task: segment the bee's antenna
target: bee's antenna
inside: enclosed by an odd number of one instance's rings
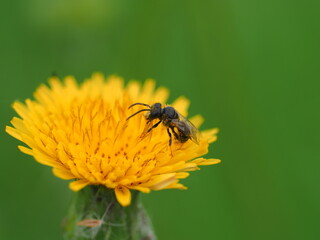
[[[150,108],[151,108],[151,106],[147,104],[141,103],[135,103],[131,105],[127,108],[130,109],[132,107],[136,105],[141,105],[146,106]]]
[[[141,112],[146,111],[152,111],[149,109],[143,109],[141,110],[140,110],[137,112],[133,114],[126,119],[126,121],[130,119],[132,117],[136,115]]]

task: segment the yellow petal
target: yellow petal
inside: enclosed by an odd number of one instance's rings
[[[211,143],[215,141],[216,141],[217,138],[216,135],[219,131],[219,129],[217,128],[212,129],[206,130],[201,132],[201,137],[205,139],[208,139],[208,142]]]
[[[192,161],[193,162],[191,162],[184,164],[183,168],[179,169],[180,172],[187,171],[195,171],[200,169],[196,166],[198,165]]]
[[[154,104],[150,101],[152,101],[153,92],[155,87],[155,81],[152,79],[147,79],[144,84],[140,95],[139,100],[140,102],[140,99],[146,103],[149,104]]]
[[[33,156],[33,152],[32,149],[27,148],[23,146],[18,146],[18,149],[22,152],[28,155],[29,155]]]
[[[20,131],[19,131],[16,129],[9,126],[6,126],[6,129],[5,129],[8,134],[17,139],[20,141],[22,141],[21,134],[20,136]]]
[[[10,121],[13,126],[18,130],[23,132],[24,133],[28,133],[28,132],[27,128],[26,128],[23,120],[19,118],[15,117],[12,117],[14,118]]]
[[[151,190],[149,188],[138,186],[134,186],[129,188],[132,189],[140,191],[144,193],[149,193]]]
[[[24,104],[18,101],[16,101],[15,103],[14,101],[13,107],[16,112],[23,118],[21,119],[26,119],[28,115],[29,111],[28,110]]]
[[[184,116],[186,117],[188,113],[188,108],[190,104],[190,101],[188,99],[183,96],[180,97],[173,102],[172,107],[173,107],[180,113]]]
[[[33,155],[35,159],[36,160],[40,163],[49,166],[54,167],[58,167],[58,168],[62,166],[62,164],[55,159],[36,149],[33,149]]]
[[[204,120],[204,119],[201,115],[198,115],[191,117],[189,120],[198,128],[203,124]]]
[[[183,179],[187,178],[190,174],[191,173],[185,172],[180,172],[176,174],[176,178],[179,179]]]
[[[166,174],[163,174],[153,177],[148,184],[145,185],[148,186],[152,189],[154,190],[158,190],[162,189],[166,187],[175,181],[176,181],[176,173],[170,173]]]
[[[74,77],[72,76],[68,76],[64,78],[64,82],[66,86],[67,87],[69,88],[67,89],[73,89],[73,90],[79,87],[78,86],[78,85]]]
[[[90,183],[86,180],[77,180],[75,181],[74,181],[70,183],[69,184],[69,188],[73,191],[78,191],[82,189],[88,185]]]
[[[211,165],[220,163],[222,161],[219,159],[209,159],[199,158],[197,159],[192,161],[192,163],[196,163],[198,165]]]
[[[115,194],[117,199],[120,204],[124,207],[129,205],[131,201],[131,193],[129,189],[123,186],[119,186],[115,188]]]
[[[129,94],[132,99],[137,99],[139,95],[140,91],[140,83],[136,81],[130,81],[127,86],[127,90]]]
[[[177,181],[173,183],[164,188],[165,189],[176,189],[185,190],[188,188],[182,184],[178,183],[178,181]]]
[[[62,84],[61,83],[59,79],[57,78],[59,77],[53,76],[55,77],[51,77],[49,80],[49,83],[53,91],[55,91],[59,92],[63,90]]]
[[[63,169],[53,168],[53,174],[58,177],[62,179],[67,180],[74,179],[75,177],[69,170],[65,169]]]
[[[156,102],[165,103],[167,101],[169,94],[169,92],[167,88],[161,87],[157,89],[154,95],[153,102],[156,103]]]

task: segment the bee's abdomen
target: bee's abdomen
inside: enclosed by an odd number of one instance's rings
[[[190,136],[180,131],[179,132],[178,134],[179,138],[178,140],[182,143],[183,143],[189,140],[190,138]]]

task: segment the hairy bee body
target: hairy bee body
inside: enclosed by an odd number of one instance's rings
[[[149,112],[146,116],[147,122],[149,123],[154,120],[160,120],[149,128],[146,133],[150,132],[151,130],[155,128],[161,123],[167,128],[167,132],[169,136],[169,145],[173,144],[172,143],[172,134],[174,135],[175,139],[182,143],[186,142],[190,139],[198,144],[198,131],[196,127],[176,110],[170,106],[162,107],[161,103],[156,103],[150,106],[150,105],[142,103],[135,103],[128,107],[130,108],[136,105],[141,105],[146,106],[149,108],[140,110],[127,118],[127,120],[139,113],[143,111],[147,111]]]

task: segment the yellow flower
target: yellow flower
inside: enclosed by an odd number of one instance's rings
[[[141,137],[146,125],[146,119],[144,114],[138,114],[126,122],[126,118],[138,110],[139,106],[128,110],[131,104],[138,102],[152,104],[156,102],[165,103],[169,94],[167,89],[162,87],[155,89],[155,82],[149,79],[141,86],[137,81],[131,81],[125,87],[121,78],[113,76],[106,79],[100,74],[95,74],[78,87],[73,77],[66,77],[62,83],[55,76],[49,80],[50,88],[42,84],[34,94],[35,100],[26,99],[25,104],[16,101],[12,106],[21,118],[14,117],[11,122],[13,127],[8,126],[5,131],[28,146],[18,146],[22,152],[32,156],[40,163],[52,167],[54,175],[65,180],[76,179],[69,184],[72,191],[77,191],[88,185],[102,185],[114,190],[118,201],[123,206],[129,205],[131,200],[130,190],[136,190],[147,193],[151,190],[157,190],[174,188],[179,189],[187,189],[178,181],[189,176],[188,171],[199,170],[198,165],[209,165],[219,163],[219,159],[205,159],[199,157],[207,153],[209,144],[216,140],[217,128],[200,132],[199,145],[189,140],[183,144],[173,138],[172,146],[169,146],[169,138],[165,126],[161,124],[144,137]],[[182,115],[187,116],[187,110],[189,102],[186,98],[180,97],[171,104]],[[198,128],[203,121],[202,116],[197,115],[189,120]]]

